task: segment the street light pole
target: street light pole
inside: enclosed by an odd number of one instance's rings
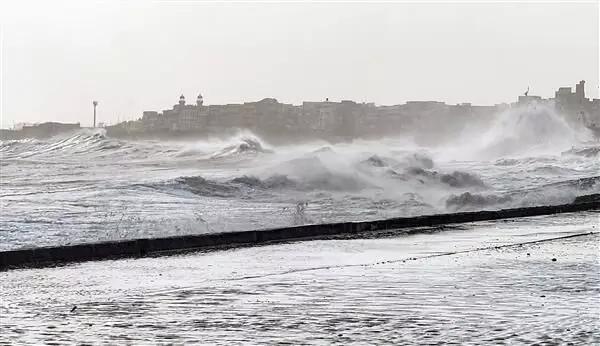
[[[98,104],[98,101],[93,101],[93,126],[95,129],[96,125],[96,108]]]

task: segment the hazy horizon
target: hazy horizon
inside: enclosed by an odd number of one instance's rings
[[[139,118],[144,110],[169,109],[183,92],[189,104],[194,102],[198,93],[202,92],[206,104],[242,103],[273,97],[284,103],[345,99],[388,105],[414,100],[444,101],[449,104],[468,102],[477,105],[490,105],[514,101],[530,86],[530,94],[550,98],[560,86],[574,87],[579,80],[586,79],[586,95],[598,99],[599,71],[599,7],[597,2],[573,3],[261,3],[168,2],[66,1],[50,4],[40,1],[1,3],[1,126],[5,128],[19,122],[53,121],[91,123],[92,100],[99,100],[98,121],[107,123]]]

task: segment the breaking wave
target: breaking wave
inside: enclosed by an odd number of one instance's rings
[[[153,154],[153,150],[157,152],[156,146],[150,148],[147,144],[143,145],[107,137],[105,129],[84,129],[73,132],[63,134],[44,140],[30,139],[6,141],[0,141],[0,154],[3,160],[11,160],[34,159],[57,161],[64,160],[107,157],[112,159],[127,155],[133,155],[142,148],[147,147],[146,154]]]
[[[528,106],[511,108],[502,112],[487,125],[466,128],[454,143],[448,143],[450,148],[449,155],[462,158],[479,160],[480,159],[511,158],[528,156],[535,157],[548,154],[553,155],[564,151],[579,145],[583,142],[591,140],[592,136],[588,129],[572,127],[566,119],[552,108],[545,105]]]
[[[496,192],[482,193],[477,193],[465,192],[461,194],[450,196],[446,201],[446,206],[449,211],[468,211],[479,210],[492,207],[496,209],[512,207],[526,207],[542,205],[564,204],[573,202],[577,198],[581,196],[600,193],[600,176],[576,179],[547,184],[535,188],[509,191],[502,194]]]
[[[267,149],[265,148],[265,144],[259,139],[253,136],[249,137],[244,136],[239,139],[239,142],[228,146],[217,152],[211,155],[212,159],[229,157],[237,155],[249,154],[268,153],[273,153],[273,150]]]
[[[163,188],[183,190],[199,196],[210,197],[267,200],[284,200],[293,195],[310,199],[321,198],[324,194],[337,194],[343,198],[351,196],[369,199],[394,201],[398,208],[420,206],[434,207],[434,211],[454,211],[569,203],[581,195],[600,192],[600,177],[581,178],[545,183],[535,187],[499,192],[481,176],[474,172],[455,170],[437,166],[431,157],[422,152],[393,157],[361,154],[350,158],[333,149],[310,151],[306,154],[280,161],[263,169],[236,176],[214,179],[198,176],[181,177],[169,182],[158,183]],[[541,175],[565,175],[577,173],[576,170],[549,165],[544,160],[536,167],[530,167],[530,173]],[[531,163],[531,158],[516,161]]]
[[[219,177],[201,174],[184,175],[143,185],[164,190],[182,190],[203,197],[261,199],[279,193],[291,192],[312,194],[309,198],[327,193],[391,200],[406,202],[410,199],[445,210],[458,210],[533,204],[551,201],[563,202],[578,196],[580,191],[597,190],[597,184],[570,185],[549,183],[536,190],[498,193],[492,182],[488,182],[474,169],[458,169],[444,166],[444,157],[438,153],[412,147],[406,143],[385,145],[378,143],[374,148],[377,152],[369,151],[365,142],[337,145],[319,143],[273,148],[251,132],[240,132],[228,138],[208,139],[184,142],[143,142],[125,141],[109,138],[103,129],[86,129],[44,140],[1,141],[0,146],[3,161],[26,159],[52,159],[89,157],[94,159],[113,158],[148,160],[161,166],[184,160],[201,169],[210,168],[211,162],[221,162],[226,165],[225,172]],[[519,170],[525,174],[541,177],[578,175],[580,171],[560,164],[556,158],[541,156],[505,155],[523,147],[532,148],[543,144],[557,146],[570,145],[570,149],[561,152],[561,158],[595,158],[598,154],[598,146],[592,143],[572,145],[578,135],[557,115],[540,106],[538,110],[512,110],[502,115],[486,132],[480,150],[497,158],[494,165],[500,169]],[[248,169],[230,170],[241,160],[251,160]],[[562,142],[556,143],[556,138],[563,138]]]
[[[226,139],[201,140],[194,142],[129,141],[107,137],[105,129],[83,129],[77,131],[58,135],[45,140],[31,139],[0,141],[0,154],[3,160],[19,159],[50,158],[57,160],[74,158],[86,156],[94,158],[100,157],[145,159],[160,158],[166,159],[173,158],[181,158],[216,159],[262,153],[273,153],[266,143],[252,133],[242,132]]]
[[[22,231],[64,234],[65,223],[70,221],[74,229],[89,227],[86,234],[96,234],[97,227],[106,223],[108,212],[119,216],[109,224],[123,228],[121,221],[125,209],[130,210],[132,221],[128,228],[143,236],[146,228],[140,227],[140,216],[160,234],[162,226],[156,226],[157,220],[166,219],[178,225],[188,217],[197,228],[196,213],[211,230],[249,229],[289,225],[288,212],[300,204],[305,215],[299,222],[330,222],[371,219],[432,213],[567,203],[580,196],[600,192],[598,156],[598,143],[585,139],[585,134],[572,129],[558,114],[541,109],[513,109],[475,130],[471,128],[453,141],[435,146],[418,146],[410,139],[389,137],[374,141],[359,140],[341,143],[319,141],[273,146],[251,132],[239,132],[226,137],[176,141],[127,141],[109,137],[102,129],[82,130],[43,140],[0,141],[0,161],[2,177],[0,195],[3,208],[2,217],[14,235]],[[23,215],[42,215],[33,218],[41,223],[23,221]]]
[[[600,156],[600,145],[592,145],[589,144],[585,145],[576,147],[574,146],[570,149],[561,153],[564,156],[576,156],[590,158],[595,158]]]

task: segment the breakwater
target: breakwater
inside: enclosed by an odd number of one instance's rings
[[[517,208],[492,211],[464,212],[389,219],[373,221],[320,224],[261,230],[154,238],[116,241],[62,246],[21,249],[0,252],[0,270],[27,267],[38,267],[86,261],[164,255],[187,251],[267,244],[291,241],[316,239],[329,236],[349,234],[357,234],[387,230],[398,230],[419,227],[431,227],[452,224],[536,216],[595,210],[600,210],[600,194],[578,197],[573,203],[560,205]]]

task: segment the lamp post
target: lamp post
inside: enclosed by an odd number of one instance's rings
[[[95,129],[96,125],[96,108],[98,104],[98,101],[93,101],[93,126]]]

